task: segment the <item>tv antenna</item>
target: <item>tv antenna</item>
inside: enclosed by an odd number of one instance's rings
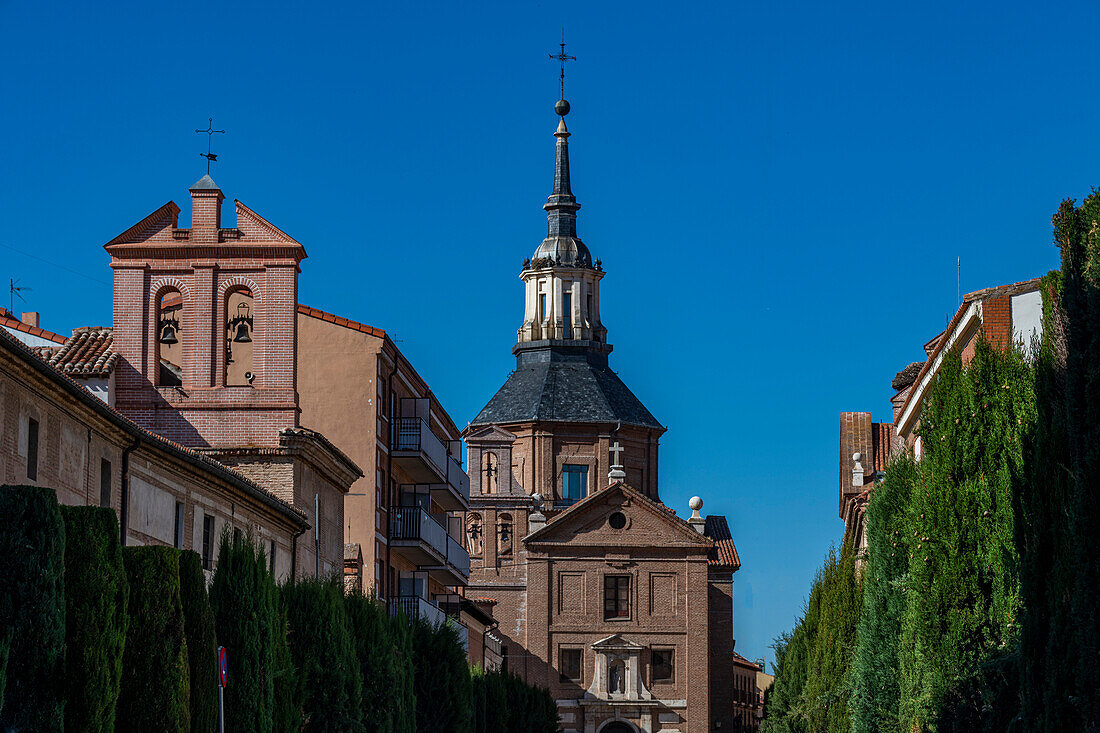
[[[14,300],[17,296],[21,301],[25,302],[25,299],[21,291],[31,291],[30,287],[19,285],[19,280],[13,279],[9,279],[9,310],[14,316]]]

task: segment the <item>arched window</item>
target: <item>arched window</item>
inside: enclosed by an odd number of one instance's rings
[[[481,557],[483,550],[483,541],[482,518],[480,514],[476,513],[469,513],[466,518],[466,528],[467,548],[471,557]]]
[[[183,384],[184,370],[183,354],[186,335],[184,328],[184,303],[180,291],[175,289],[167,289],[160,295],[157,305],[157,323],[156,346],[158,367],[157,374],[157,384],[163,386],[179,386]]]
[[[499,460],[496,454],[490,451],[484,451],[482,454],[482,470],[485,477],[482,489],[483,493],[497,493],[499,490]]]
[[[513,526],[512,515],[508,513],[503,513],[498,516],[498,556],[502,559],[510,559],[512,554],[513,538]]]
[[[251,386],[255,378],[253,363],[253,339],[255,332],[253,310],[253,296],[249,289],[242,287],[228,291],[225,302],[226,344],[225,377],[225,386]]]

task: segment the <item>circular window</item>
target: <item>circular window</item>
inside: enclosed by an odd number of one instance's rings
[[[627,521],[625,515],[621,512],[615,512],[610,515],[608,522],[610,526],[615,529],[623,529],[626,525]]]

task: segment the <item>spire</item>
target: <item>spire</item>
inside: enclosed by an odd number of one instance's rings
[[[568,139],[570,135],[565,124],[564,115],[568,113],[568,104],[563,105],[559,102],[555,109],[561,115],[557,129],[554,134],[557,139],[553,191],[543,208],[548,212],[548,237],[557,237],[561,236],[576,237],[576,212],[580,207],[571,190],[568,150]]]

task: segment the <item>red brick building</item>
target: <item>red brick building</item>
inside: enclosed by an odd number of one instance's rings
[[[735,718],[733,698],[733,573],[741,566],[724,516],[700,516],[701,499],[692,499],[692,516],[685,520],[659,500],[658,442],[665,429],[609,367],[610,346],[599,313],[600,282],[606,273],[576,234],[577,204],[569,177],[568,132],[562,115],[556,133],[555,187],[547,202],[548,234],[521,271],[526,291],[524,318],[514,350],[518,368],[466,429],[472,507],[465,519],[466,541],[471,557],[469,595],[490,598],[504,643],[505,666],[531,682],[548,686],[557,700],[564,731],[592,733],[699,733],[732,725]]]

